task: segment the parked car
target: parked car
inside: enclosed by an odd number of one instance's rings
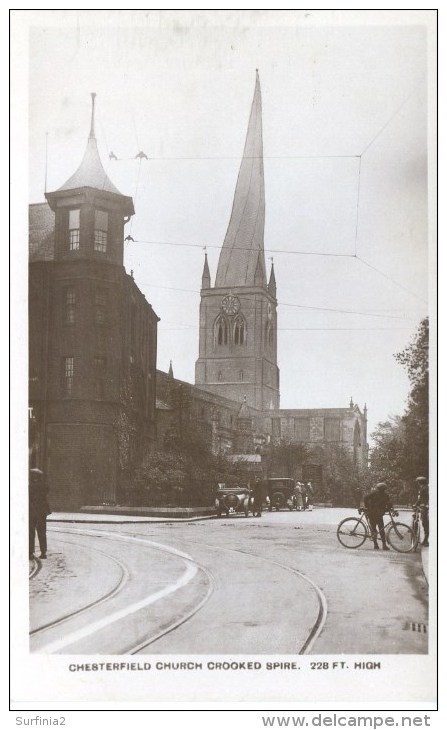
[[[270,478],[266,480],[267,486],[267,494],[271,500],[268,508],[270,512],[274,508],[278,511],[282,508],[288,508],[290,511],[296,507],[294,491],[295,484],[295,480],[291,478]]]
[[[228,516],[242,511],[248,518],[250,510],[252,499],[249,486],[228,486],[223,483],[219,483],[216,493],[215,502],[216,514],[220,517],[224,513]]]

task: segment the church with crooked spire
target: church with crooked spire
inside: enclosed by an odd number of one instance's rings
[[[368,457],[367,430],[367,408],[361,409],[351,400],[348,407],[309,409],[280,409],[280,379],[277,357],[278,308],[276,279],[273,263],[267,280],[264,249],[265,193],[263,157],[262,104],[259,75],[257,71],[255,85],[242,159],[237,179],[229,222],[219,257],[214,286],[206,252],[202,274],[199,328],[199,353],[195,368],[195,386],[175,380],[171,363],[169,374],[157,372],[157,390],[161,403],[165,403],[176,384],[187,391],[191,413],[200,421],[208,421],[214,451],[237,454],[262,453],[270,444],[287,443],[302,443],[307,446],[309,457],[299,473],[292,476],[321,485],[325,458],[328,447],[338,444],[345,446],[356,464],[366,464]],[[160,412],[160,422],[169,417],[165,410]]]
[[[275,274],[272,266],[267,284],[264,249],[265,197],[263,158],[261,88],[257,73],[255,88],[242,160],[237,180],[230,219],[220,255],[213,287],[206,254],[202,278],[199,333],[199,357],[196,363],[195,384],[209,391],[240,402],[245,396],[249,406],[261,411],[279,408],[279,370],[277,364],[277,307]]]

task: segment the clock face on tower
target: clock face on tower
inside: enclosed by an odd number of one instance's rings
[[[221,303],[221,307],[227,315],[232,315],[236,314],[239,310],[240,306],[240,301],[237,296],[230,294],[222,299]]]

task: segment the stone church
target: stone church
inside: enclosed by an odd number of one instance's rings
[[[195,386],[174,380],[173,373],[157,373],[157,415],[160,437],[163,431],[162,425],[178,418],[178,407],[169,403],[169,394],[177,384],[187,395],[189,417],[208,424],[214,450],[246,455],[264,452],[270,443],[302,443],[307,445],[309,456],[298,477],[321,484],[325,457],[331,445],[343,445],[357,465],[366,465],[368,457],[366,405],[362,412],[351,400],[348,407],[320,409],[280,409],[280,377],[277,362],[277,287],[273,263],[267,277],[264,249],[265,198],[262,127],[262,106],[259,76],[256,71],[256,80],[243,156],[237,180],[230,219],[220,255],[213,285],[206,253],[202,277],[199,332],[199,356],[196,362]]]

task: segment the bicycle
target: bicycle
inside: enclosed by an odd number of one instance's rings
[[[367,538],[373,539],[370,525],[367,516],[367,512],[363,509],[359,509],[359,517],[348,517],[341,521],[337,528],[337,537],[339,542],[345,547],[351,549],[357,548],[364,544]],[[384,526],[387,543],[395,550],[402,553],[409,552],[414,550],[414,534],[412,528],[405,524],[395,521],[393,517],[398,516],[398,512],[389,511],[388,513],[390,520]]]

